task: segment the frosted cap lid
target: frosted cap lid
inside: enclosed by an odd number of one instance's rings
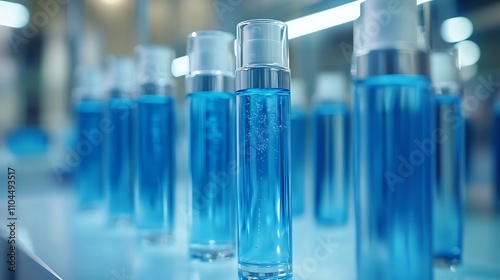
[[[314,95],[314,102],[346,102],[347,89],[346,80],[343,74],[339,72],[322,72],[317,75],[316,82],[316,91]]]
[[[460,81],[460,76],[457,58],[457,52],[454,48],[453,50],[446,51],[432,52],[430,56],[431,68],[431,78],[433,86],[435,87],[459,85]]]
[[[235,62],[234,47],[234,36],[231,34],[226,32],[213,30],[205,30],[193,32],[188,36],[187,43],[187,53],[189,57],[189,73],[209,71],[220,71],[228,75],[234,75],[234,66]]]
[[[254,19],[239,23],[237,27],[237,37],[236,41],[237,55],[237,68],[243,67],[260,66],[275,66],[289,68],[288,55],[288,38],[287,25],[280,21],[268,19]]]
[[[99,99],[103,97],[103,91],[101,90],[102,80],[102,72],[100,68],[96,66],[91,66],[81,65],[76,68],[75,72],[76,86],[74,92],[75,98],[79,99],[84,98],[88,98]]]
[[[307,98],[306,95],[305,83],[302,80],[298,79],[292,79],[291,82],[291,89],[290,87],[291,93],[291,106],[294,107],[306,107]]]
[[[109,87],[117,87],[123,89],[130,89],[133,83],[134,73],[134,63],[132,58],[126,57],[112,56],[108,56],[106,60],[107,64],[107,76],[108,82]]]
[[[138,84],[144,84],[149,83],[162,86],[175,83],[171,70],[171,64],[175,57],[175,52],[169,48],[157,45],[138,45],[135,50],[138,62],[137,80]]]
[[[418,12],[416,0],[402,0],[398,1],[378,0],[365,0],[361,5],[360,16],[356,25],[358,29],[355,35],[360,37],[356,39],[360,51],[390,48],[402,48],[419,49],[418,36]]]

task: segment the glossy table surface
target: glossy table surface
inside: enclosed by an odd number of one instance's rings
[[[133,227],[128,226],[110,227],[105,224],[104,213],[100,210],[89,212],[79,212],[76,208],[76,198],[70,182],[56,182],[50,168],[50,162],[41,169],[39,163],[31,161],[10,161],[8,165],[16,167],[17,177],[17,190],[16,213],[18,220],[17,237],[64,279],[87,280],[91,279],[124,280],[187,279],[192,280],[211,279],[237,279],[237,263],[235,259],[217,263],[200,263],[189,261],[187,255],[187,216],[183,211],[186,199],[184,183],[178,184],[177,195],[175,242],[170,245],[154,246],[142,243],[136,239]],[[355,254],[354,243],[355,233],[351,211],[349,224],[342,228],[318,227],[315,223],[309,210],[302,216],[293,220],[294,279],[304,279],[324,280],[335,279],[356,279],[355,270]],[[469,205],[465,223],[465,232],[463,264],[452,269],[436,268],[435,279],[500,279],[500,216],[492,213],[484,202],[492,197],[490,188],[481,186],[469,187],[468,194]],[[2,188],[0,196],[0,221],[6,221],[6,188]],[[6,161],[1,161],[0,166],[0,182],[6,182]],[[305,198],[310,201],[311,195],[308,191]],[[308,203],[307,209],[313,208]]]

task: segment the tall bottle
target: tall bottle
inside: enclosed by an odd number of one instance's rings
[[[441,140],[436,143],[436,169],[435,173],[436,179],[433,190],[433,227],[434,237],[433,241],[434,257],[437,262],[447,266],[460,263],[462,252],[464,181],[465,172],[464,165],[464,136],[465,124],[461,110],[461,89],[456,57],[456,52],[433,52],[431,56],[431,70],[432,84],[436,102],[435,119],[436,128],[441,134]]]
[[[288,50],[287,25],[279,21],[257,19],[238,23],[236,45],[237,53],[236,89],[238,165],[238,258],[240,279],[291,279],[292,265],[290,182],[290,71],[288,67]]]
[[[314,210],[316,222],[322,225],[328,225],[341,226],[346,224],[348,219],[349,193],[349,158],[350,154],[348,140],[349,115],[346,97],[347,95],[346,81],[341,73],[320,73],[317,78],[317,87],[314,99],[315,104],[313,112],[313,132],[314,142],[313,146],[314,166]]]
[[[493,163],[494,173],[494,206],[496,211],[500,211],[500,144],[499,146],[500,140],[500,97],[497,92],[496,100],[494,104],[493,111],[493,127],[492,131],[493,135],[493,139],[492,147],[494,159]]]
[[[85,154],[82,154],[81,161],[77,168],[75,175],[75,184],[78,196],[78,204],[80,209],[96,208],[103,201],[103,148],[104,134],[108,131],[103,122],[104,109],[103,90],[101,87],[101,72],[99,68],[85,67],[80,67],[77,72],[77,78],[78,84],[74,91],[76,101],[75,106],[76,129],[77,135],[77,147],[87,147]]]
[[[189,195],[191,204],[190,243],[189,247],[190,257],[203,261],[212,261],[234,257],[235,245],[235,190],[236,186],[235,119],[234,68],[234,35],[220,31],[197,31],[188,36],[187,52],[189,57],[189,73],[186,77],[187,105],[189,109],[189,133],[191,190]]]
[[[432,128],[433,102],[428,75],[428,53],[418,47],[417,32],[417,10],[416,1],[401,1],[397,7],[384,0],[370,0],[362,3],[358,34],[355,62],[354,122],[354,180],[356,220],[357,270],[358,279],[433,279],[432,242],[432,199],[431,194],[432,160],[437,135],[431,133]],[[374,16],[381,17],[381,21],[374,20]]]
[[[306,150],[308,146],[306,141],[307,129],[307,116],[306,109],[307,103],[304,82],[301,80],[293,79],[291,83],[291,114],[290,112],[291,132],[291,183],[292,213],[293,216],[299,216],[303,214],[305,209],[305,189]]]
[[[175,189],[175,99],[175,86],[174,79],[171,73],[171,64],[175,56],[174,51],[165,47],[150,45],[136,47],[138,63],[137,104],[137,177],[135,207],[135,221],[141,237],[150,242],[157,243],[163,243],[171,241],[173,237]]]
[[[107,60],[108,66],[107,72],[108,76],[108,94],[109,98],[106,112],[108,121],[109,132],[106,136],[105,159],[106,177],[105,188],[108,219],[110,223],[130,223],[134,215],[134,197],[133,193],[134,171],[134,162],[132,132],[133,130],[133,109],[134,105],[131,98],[133,83],[133,62],[131,58],[110,56]]]

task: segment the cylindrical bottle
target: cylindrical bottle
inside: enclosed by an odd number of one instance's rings
[[[305,180],[306,158],[306,151],[308,146],[306,140],[307,130],[306,99],[305,86],[302,80],[293,79],[291,83],[291,112],[290,116],[291,128],[291,140],[291,186],[292,212],[293,216],[299,216],[303,214],[305,209],[305,192],[304,188]]]
[[[436,157],[435,182],[433,182],[433,230],[434,234],[433,243],[435,260],[440,264],[447,266],[460,263],[462,252],[463,217],[464,181],[465,172],[464,167],[464,135],[465,125],[461,110],[461,91],[456,56],[456,52],[448,52],[435,52],[431,54],[431,73],[433,90],[435,95],[435,119],[436,129],[441,135],[441,141],[436,142]]]
[[[103,119],[104,111],[103,90],[101,87],[101,72],[99,68],[84,67],[77,69],[77,78],[78,84],[74,91],[76,101],[75,106],[75,110],[77,141],[77,148],[82,147],[86,147],[86,152],[81,157],[81,161],[77,168],[75,175],[75,184],[78,196],[78,200],[79,208],[84,209],[94,208],[102,202],[103,198],[103,149],[104,143]]]
[[[109,222],[113,224],[119,222],[131,223],[134,213],[134,202],[133,187],[135,170],[134,166],[133,143],[132,137],[133,125],[133,102],[131,99],[131,95],[133,84],[133,62],[132,58],[110,56],[108,59],[108,67],[107,71],[108,77],[108,93],[109,99],[107,104],[106,137],[105,158],[106,178],[105,187],[107,212]]]
[[[428,76],[428,54],[418,46],[417,33],[417,7],[415,1],[402,1],[396,6],[385,0],[370,0],[362,3],[358,35],[360,40],[356,54],[354,105],[354,186],[356,219],[357,269],[357,279],[433,279],[432,242],[432,199],[431,195],[432,159],[437,135],[432,133],[433,101]]]
[[[175,184],[175,108],[174,104],[175,86],[173,77],[171,73],[171,64],[174,58],[174,51],[165,47],[150,45],[141,45],[136,48],[138,62],[137,103],[137,131],[136,135],[137,151],[137,177],[135,207],[135,220],[140,236],[153,243],[162,243],[171,241],[173,236],[174,218]]]
[[[348,108],[346,102],[347,90],[344,77],[341,73],[320,73],[317,79],[317,88],[314,97],[315,106],[313,112],[313,141],[314,170],[313,176],[314,184],[314,211],[316,222],[322,225],[330,225],[341,226],[346,224],[348,219],[349,193],[349,156],[348,133],[349,129]]]
[[[236,45],[237,51],[236,92],[237,123],[238,191],[238,258],[240,279],[290,279],[292,271],[291,207],[290,198],[290,72],[288,66],[288,45],[286,24],[273,20],[250,20],[238,24]]]
[[[492,147],[494,160],[493,162],[494,190],[494,194],[493,201],[496,211],[500,211],[500,143],[500,93],[497,93],[496,100],[494,104],[493,111],[493,127],[492,129],[493,137]]]
[[[234,257],[235,243],[235,189],[236,185],[235,122],[234,65],[234,36],[226,32],[206,30],[194,32],[189,35],[187,50],[190,62],[189,73],[186,77],[186,88],[189,113],[189,133],[191,190],[189,196],[191,213],[189,250],[191,258],[203,261],[212,261]]]

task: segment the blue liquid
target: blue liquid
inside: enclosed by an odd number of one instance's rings
[[[315,108],[313,117],[314,139],[314,157],[315,169],[314,173],[315,201],[314,205],[316,221],[320,224],[341,226],[347,224],[348,213],[349,170],[348,120],[348,111],[347,106],[343,103],[325,103],[319,105]]]
[[[495,199],[494,204],[497,211],[500,210],[500,101],[496,101],[494,109],[493,130],[493,142],[492,149],[494,153],[494,184]]]
[[[290,117],[291,123],[291,167],[292,213],[295,217],[304,214],[304,191],[306,160],[306,114],[299,108],[292,108]]]
[[[433,242],[434,250],[434,256],[437,261],[449,265],[460,263],[462,248],[463,214],[463,188],[464,164],[463,160],[464,152],[464,123],[460,108],[461,102],[459,95],[436,95],[436,120],[437,128],[443,132],[443,140],[438,142],[436,148],[436,180],[433,194],[434,204],[433,224],[434,236]]]
[[[128,221],[132,219],[134,212],[133,180],[134,176],[132,132],[133,132],[133,102],[127,98],[111,98],[108,102],[108,117],[110,121],[110,131],[107,136],[106,144],[106,164],[107,172],[106,193],[108,217],[111,222],[123,220]]]
[[[357,279],[433,279],[432,245],[432,199],[431,195],[432,157],[435,148],[431,136],[432,97],[430,93],[428,80],[422,76],[398,75],[383,75],[370,77],[357,82],[354,98],[355,143],[354,158],[354,181],[357,236]],[[424,149],[420,142],[426,143]]]
[[[136,191],[137,195],[135,209],[135,221],[141,235],[153,242],[166,242],[171,240],[174,223],[175,177],[175,116],[174,100],[171,96],[159,95],[148,95],[140,95],[137,99],[137,146],[138,150],[137,159],[137,176],[138,182]]]
[[[190,233],[190,257],[204,261],[210,261],[234,257],[235,238],[234,223],[235,215],[236,160],[235,147],[235,94],[219,92],[200,92],[187,95],[190,111],[190,164],[192,189],[191,196],[191,202],[192,216]]]
[[[240,279],[286,279],[291,278],[292,255],[290,185],[289,163],[290,159],[290,94],[289,90],[273,89],[251,89],[237,92],[238,160],[239,165],[238,186],[238,258]]]
[[[95,100],[81,100],[76,105],[76,111],[77,141],[75,149],[82,159],[76,170],[75,184],[77,189],[79,208],[92,208],[97,206],[103,200],[103,149],[104,133],[101,128],[103,118],[104,106],[102,102]]]

